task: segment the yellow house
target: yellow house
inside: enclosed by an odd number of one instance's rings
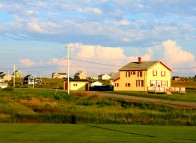
[[[138,61],[136,62],[131,62],[126,65],[120,69],[119,68],[120,75],[118,78],[114,80],[114,91],[147,91],[151,88],[157,88],[165,90],[169,88],[171,85],[171,72],[172,70],[163,63],[160,61],[142,61],[140,56],[139,58],[138,56]]]
[[[86,74],[82,71],[77,72],[74,76],[74,79],[86,79]]]
[[[88,91],[89,89],[89,82],[86,80],[71,80],[69,83],[69,87],[70,91]],[[66,80],[64,83],[64,90],[68,90],[68,85]]]

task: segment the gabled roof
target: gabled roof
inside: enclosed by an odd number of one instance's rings
[[[65,73],[52,73],[52,75],[68,75]]]
[[[68,75],[65,73],[57,73],[60,75]]]
[[[114,80],[118,78],[119,76],[120,78],[120,72],[116,72],[115,74],[114,72],[110,74],[112,80],[113,79]]]
[[[109,76],[108,74],[102,74],[98,75],[98,77],[106,75]]]
[[[2,77],[6,75],[8,75],[4,72],[0,72],[0,76]]]
[[[151,67],[156,64],[159,63],[161,64],[169,70],[171,71],[171,69],[165,65],[160,61],[142,61],[141,63],[137,62],[131,62],[123,67],[119,69],[121,70],[119,71],[128,70],[139,70],[146,71]]]

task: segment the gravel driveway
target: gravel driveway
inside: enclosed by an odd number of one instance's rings
[[[148,98],[142,97],[130,96],[119,94],[114,94],[102,92],[96,91],[84,91],[86,94],[90,95],[94,95],[108,97],[116,98],[121,99],[126,99],[138,101],[143,101],[151,103],[163,103],[168,104],[179,105],[192,107],[196,109],[196,102],[188,102],[180,101],[166,100],[162,99]]]

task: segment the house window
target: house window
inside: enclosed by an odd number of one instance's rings
[[[168,81],[162,81],[162,87],[168,87]]]
[[[153,70],[153,76],[157,76],[157,70]]]
[[[151,80],[151,82],[150,86],[155,86],[156,88],[156,80]]]
[[[73,86],[77,87],[77,84],[73,84]]]
[[[142,71],[138,71],[138,77],[142,77]]]
[[[135,75],[135,71],[131,71],[131,75]]]
[[[130,77],[130,71],[126,71],[126,77]]]
[[[136,80],[136,87],[144,87],[144,80]]]
[[[166,73],[165,75],[165,71],[161,71],[161,76],[164,77],[165,77]]]
[[[115,83],[115,87],[119,87],[119,83]]]
[[[130,87],[132,85],[130,83],[126,83],[125,85],[126,87]]]

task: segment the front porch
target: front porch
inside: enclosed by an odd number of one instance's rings
[[[166,87],[147,87],[148,94],[149,93],[156,93],[154,94],[159,93],[167,93],[167,94],[171,93],[169,94],[174,93],[182,93],[180,94],[185,93],[186,93],[186,88],[184,87],[168,87],[170,88]]]

